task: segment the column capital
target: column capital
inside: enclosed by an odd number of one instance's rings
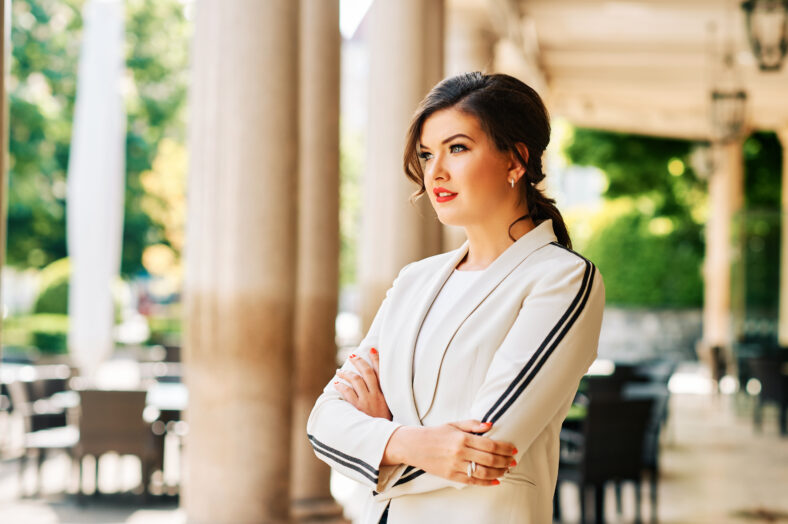
[[[455,8],[447,9],[446,15],[449,23],[462,32],[464,36],[470,35],[481,36],[485,36],[491,39],[497,39],[498,35],[490,19],[488,10],[481,8],[469,6],[459,6]]]

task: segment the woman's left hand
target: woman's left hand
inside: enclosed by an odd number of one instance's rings
[[[352,354],[348,358],[358,371],[358,373],[337,371],[337,376],[350,384],[350,386],[335,380],[334,385],[343,398],[359,410],[372,417],[392,420],[392,415],[380,388],[379,379],[379,359],[378,352],[372,347],[370,354],[371,366],[360,356]]]

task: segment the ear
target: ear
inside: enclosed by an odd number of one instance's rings
[[[526,172],[526,167],[529,157],[529,151],[524,143],[517,143],[515,146],[519,155],[525,161],[524,165],[513,151],[510,153],[509,176],[514,177],[515,181],[518,181]]]

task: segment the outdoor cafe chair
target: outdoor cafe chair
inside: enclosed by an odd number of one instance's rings
[[[556,518],[561,519],[559,491],[562,482],[572,482],[578,485],[580,494],[581,522],[586,523],[586,487],[593,487],[595,520],[597,524],[604,523],[604,488],[607,481],[632,481],[635,485],[637,522],[641,522],[640,501],[641,464],[644,450],[644,437],[651,419],[654,400],[650,398],[630,399],[607,395],[589,396],[586,416],[583,422],[581,433],[564,428],[560,431],[561,451],[558,476],[554,498],[554,511]]]
[[[627,384],[622,391],[623,398],[630,399],[653,399],[653,405],[647,426],[644,434],[643,451],[641,465],[642,471],[649,476],[650,490],[651,522],[657,522],[659,467],[660,435],[663,424],[667,421],[667,417],[670,394],[666,383],[655,382],[646,384]],[[621,484],[616,482],[616,500],[618,513],[622,514],[621,503]]]
[[[49,398],[34,398],[49,391],[43,380],[28,382],[18,380],[7,384],[11,399],[13,409],[15,414],[21,416],[24,430],[24,448],[20,459],[19,480],[21,493],[25,496],[24,487],[24,475],[28,467],[28,463],[33,454],[38,458],[36,467],[37,477],[35,494],[40,493],[42,486],[42,467],[49,451],[61,451],[71,455],[71,451],[78,439],[78,430],[73,426],[67,425],[65,409],[52,403]]]
[[[24,420],[26,432],[66,426],[66,410],[51,397],[57,393],[67,390],[67,386],[71,373],[69,366],[30,366],[31,376],[26,379],[12,380],[7,386],[10,398],[10,411],[20,415]]]
[[[83,459],[87,454],[95,457],[96,493],[98,493],[98,469],[100,456],[106,453],[114,452],[120,455],[133,455],[139,457],[141,465],[143,497],[147,498],[150,479],[154,469],[161,466],[163,459],[160,448],[157,444],[149,423],[142,418],[146,402],[146,391],[142,390],[125,391],[97,390],[80,390],[79,440],[73,452],[79,467],[79,494],[82,498]]]
[[[643,454],[641,467],[643,471],[649,477],[651,506],[651,519],[655,522],[657,518],[658,496],[660,435],[662,428],[668,419],[669,396],[668,383],[677,366],[674,360],[657,358],[632,365],[618,366],[611,377],[596,377],[590,388],[586,388],[586,395],[607,396],[629,398],[654,398],[654,403],[650,419],[644,435]],[[618,514],[622,514],[621,482],[615,482],[616,505]],[[583,394],[584,402],[588,402],[587,396]]]
[[[756,403],[753,412],[753,422],[756,430],[762,430],[762,411],[765,403],[772,402],[777,404],[779,412],[779,431],[782,436],[788,435],[788,356],[773,356],[754,357],[749,360],[749,368],[754,378],[758,379],[761,384],[761,389],[757,396]],[[788,349],[784,352],[788,355]]]

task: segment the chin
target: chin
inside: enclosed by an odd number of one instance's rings
[[[442,224],[447,226],[462,227],[466,225],[467,221],[462,219],[462,218],[452,214],[436,214],[438,219]]]

